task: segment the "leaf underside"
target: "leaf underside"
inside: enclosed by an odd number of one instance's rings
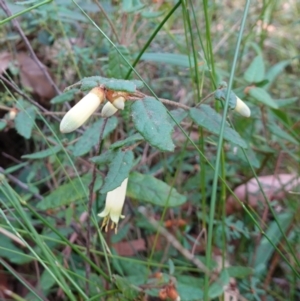
[[[222,116],[220,115],[208,105],[202,105],[198,108],[190,108],[190,116],[196,124],[206,129],[210,132],[219,135],[222,121]],[[225,123],[224,135],[224,139],[240,146],[247,149],[247,144],[240,136],[236,131],[231,128]]]

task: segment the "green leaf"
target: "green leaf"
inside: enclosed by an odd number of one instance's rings
[[[165,14],[165,11],[164,10],[158,11],[154,11],[150,10],[148,11],[143,11],[141,14],[142,17],[145,18],[156,18]]]
[[[144,175],[137,172],[134,172],[130,174],[127,190],[127,196],[140,201],[148,202],[155,205],[159,206],[163,206],[171,207],[180,206],[186,202],[186,197],[178,193],[175,188],[171,187],[162,181],[157,179],[150,175]]]
[[[7,126],[7,122],[4,120],[0,120],[0,131],[1,131]]]
[[[141,60],[149,61],[166,64],[173,65],[186,68],[190,68],[192,64],[193,67],[193,62],[190,62],[189,57],[186,55],[170,53],[144,53],[141,58]]]
[[[175,271],[175,266],[173,261],[169,258],[168,260],[169,270],[169,275],[173,275]]]
[[[127,13],[137,12],[138,11],[145,7],[145,5],[138,0],[123,0],[122,6],[122,10]]]
[[[292,98],[280,99],[276,99],[276,104],[277,104],[279,108],[285,107],[295,103],[299,98],[300,97],[290,97]]]
[[[299,142],[292,136],[288,133],[282,129],[277,125],[274,122],[273,124],[269,124],[268,127],[270,131],[271,132],[276,136],[280,138],[288,141],[292,143],[292,144],[299,145]]]
[[[254,87],[249,90],[249,95],[256,99],[258,101],[272,108],[277,109],[278,109],[278,105],[277,104],[272,98],[268,92],[263,89],[259,87]]]
[[[223,270],[221,273],[220,277],[210,286],[208,292],[208,296],[211,298],[215,298],[219,296],[223,293],[224,289],[224,286],[228,285],[230,278],[228,273],[227,270]]]
[[[127,63],[116,49],[114,46],[110,51],[109,53],[108,60],[109,58],[108,67],[108,75],[111,77],[122,79],[126,76],[130,68]],[[131,60],[130,52],[129,52],[128,48],[122,45],[116,45],[118,49],[125,58],[130,62]]]
[[[36,110],[35,107],[31,106],[26,109],[25,110],[18,113],[15,119],[15,127],[18,133],[25,138],[28,139],[31,137],[33,127],[35,123],[36,114]]]
[[[134,157],[133,152],[131,151],[126,151],[124,152],[120,150],[114,151],[114,153],[113,160],[112,160],[109,165],[109,169],[107,175],[104,180],[104,184],[102,188],[101,189],[101,193],[106,193],[113,190],[121,185],[125,178],[128,178],[129,174],[130,171],[133,165]]]
[[[286,233],[286,232],[293,220],[294,212],[285,212],[277,216],[278,222],[282,230],[282,232],[279,229],[276,221],[271,222],[265,234],[260,241],[260,243],[256,251],[254,258],[254,267],[259,267],[257,266],[263,265],[266,267],[269,260],[275,249],[266,238],[267,236],[270,240],[275,246],[279,243],[282,237],[282,233]],[[249,260],[252,262],[252,259]]]
[[[266,86],[269,82],[269,80],[265,79],[263,81],[255,83],[256,88],[257,87],[266,87]],[[263,88],[265,89],[267,88]]]
[[[25,254],[24,250],[21,249],[16,246],[8,237],[1,233],[0,236],[1,237],[0,242],[0,257],[8,259],[11,263],[18,264],[24,264],[29,262],[33,260],[32,256],[28,254]]]
[[[175,147],[172,140],[172,133],[173,127],[170,123],[166,109],[162,103],[151,97],[147,97],[142,100],[135,101],[131,107],[133,122],[136,129],[151,145],[163,151],[173,151]]]
[[[89,152],[94,146],[98,144],[100,135],[100,132],[104,121],[105,120],[101,118],[93,124],[87,129],[74,146],[73,148],[73,152],[74,156],[81,156]],[[114,117],[110,117],[105,127],[104,133],[103,135],[103,139],[109,134],[116,128],[118,123],[118,119],[117,118],[113,116]]]
[[[171,110],[170,113],[177,122],[178,123],[180,124],[188,115],[188,111],[181,108],[177,108],[179,109]],[[168,115],[169,122],[174,126],[176,125],[172,118],[169,116]]]
[[[181,300],[188,301],[196,301],[203,300],[203,291],[199,288],[199,284],[191,285],[184,283],[180,283],[182,282],[178,281],[177,286],[177,290],[181,298]]]
[[[116,91],[123,91],[127,92],[132,93],[136,92],[136,90],[143,87],[143,83],[141,81],[137,80],[125,80],[110,78],[112,79],[107,79],[104,84],[106,88]]]
[[[265,77],[265,69],[263,57],[261,55],[257,55],[259,56],[256,56],[244,74],[244,78],[247,82],[252,83],[261,82]]]
[[[266,91],[272,85],[276,78],[291,62],[290,60],[284,60],[286,61],[282,61],[276,64],[269,69],[266,74],[266,78],[269,82],[268,83],[265,87]]]
[[[48,270],[44,270],[44,271],[41,276],[39,282],[40,287],[41,287],[44,292],[46,291],[47,293],[56,283],[56,281],[54,277],[50,273]]]
[[[3,171],[3,174],[9,174],[14,172],[26,166],[28,166],[29,163],[28,162],[24,162],[19,164],[18,164],[11,167],[5,169],[5,171]]]
[[[106,87],[108,89],[116,91],[123,91],[127,92],[132,93],[136,92],[136,90],[142,88],[144,83],[138,80],[124,80],[112,78],[106,78],[99,76],[91,76],[93,77],[88,77],[84,78],[79,82],[81,85],[81,90],[84,91],[90,90],[95,87],[98,86],[102,85]]]
[[[214,110],[210,106],[202,104],[199,108],[190,108],[190,115],[196,124],[203,127],[212,133],[219,135],[221,126],[222,117]],[[244,148],[247,148],[247,144],[240,136],[236,131],[231,128],[225,123],[224,135],[224,139],[227,140]]]
[[[29,159],[39,159],[46,158],[59,152],[62,148],[60,145],[56,145],[58,146],[51,147],[48,149],[40,151],[35,153],[24,155],[23,154],[22,158]]]
[[[254,270],[253,269],[249,267],[237,266],[231,266],[227,268],[226,269],[230,277],[236,278],[240,278],[241,279],[249,276],[253,274],[254,272]]]
[[[133,285],[126,279],[122,277],[117,275],[113,275],[112,280],[113,278],[113,281],[117,287],[122,293],[122,299],[131,300],[137,300],[137,298],[141,290],[137,287]]]
[[[224,101],[226,100],[227,90],[226,88],[221,88],[223,89],[217,89],[214,95],[216,99],[222,100]],[[231,109],[235,109],[237,101],[237,97],[233,91],[230,91],[229,100],[229,108]]]
[[[93,157],[89,159],[92,162],[101,165],[105,164],[109,164],[113,159],[115,154],[115,151],[111,150],[109,150],[104,153],[98,156]]]
[[[101,85],[101,77],[99,76],[91,76],[93,77],[88,77],[84,78],[79,82],[81,85],[81,91],[89,91],[94,88]]]
[[[257,157],[255,152],[253,151],[251,147],[250,147],[246,150],[245,151],[247,156],[251,163],[251,165],[255,168],[259,168],[261,164],[261,163]],[[236,154],[232,153],[231,153],[234,158],[235,161],[239,163],[237,164],[243,164],[247,166],[249,166],[248,160],[246,159],[243,151],[239,148]]]
[[[56,190],[52,192],[48,195],[42,200],[38,203],[37,208],[43,210],[47,210],[51,208],[55,208],[73,203],[87,197],[88,195],[88,185],[90,184],[93,174],[89,173],[80,178],[77,178],[65,184],[60,186]],[[93,192],[101,188],[102,182],[102,178],[98,177],[95,183]],[[82,180],[82,185],[81,183]]]
[[[74,99],[74,95],[80,90],[78,89],[71,89],[66,92],[59,95],[53,98],[50,102],[52,104],[57,104],[62,103],[73,100]]]
[[[110,146],[110,150],[111,149],[121,148],[121,147],[130,145],[138,141],[144,140],[144,138],[138,133],[136,133],[125,139],[124,140],[118,141],[114,143]]]

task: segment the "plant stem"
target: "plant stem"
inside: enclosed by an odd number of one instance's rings
[[[95,164],[94,162],[92,173],[92,178],[91,182],[89,186],[89,197],[88,206],[87,227],[86,247],[87,257],[89,260],[90,258],[90,251],[91,231],[91,225],[90,220],[92,209],[93,199],[93,192],[96,180],[97,172],[96,162]],[[101,148],[103,137],[104,132],[108,119],[109,118],[104,118],[102,126],[100,132],[99,141],[96,147],[96,153],[97,155],[101,153]],[[87,261],[86,264],[86,294],[89,295],[89,281],[91,268],[89,263]]]

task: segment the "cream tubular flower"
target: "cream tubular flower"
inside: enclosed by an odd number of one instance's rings
[[[250,109],[249,108],[240,98],[236,97],[237,98],[236,102],[236,106],[234,110],[235,111],[241,115],[245,117],[250,117],[251,113]]]
[[[115,106],[108,101],[103,107],[101,112],[101,116],[105,118],[109,117],[115,114],[118,110]]]
[[[94,88],[85,96],[73,107],[69,110],[63,118],[60,124],[60,131],[63,133],[69,133],[75,130],[85,123],[88,118],[96,111],[105,98],[105,94],[103,89],[99,87]]]
[[[107,193],[106,200],[106,202],[104,210],[100,213],[97,215],[104,218],[102,225],[103,228],[105,225],[105,231],[109,230],[108,229],[109,224],[109,220],[110,218],[112,222],[111,224],[111,228],[112,230],[115,226],[115,234],[117,231],[118,223],[120,218],[124,218],[124,217],[121,213],[124,204],[126,193],[127,188],[128,178],[126,178],[119,187]]]

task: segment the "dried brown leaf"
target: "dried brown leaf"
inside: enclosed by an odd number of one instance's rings
[[[5,51],[5,52],[0,53],[0,74],[3,74],[6,69],[8,68],[9,64],[12,60],[12,58],[11,54]]]
[[[34,94],[36,94],[43,99],[51,99],[56,95],[55,91],[47,79],[44,73],[35,61],[28,56],[25,52],[17,53],[16,58],[18,62],[20,70],[20,76],[22,85],[30,88]],[[46,71],[47,67],[43,65]]]

